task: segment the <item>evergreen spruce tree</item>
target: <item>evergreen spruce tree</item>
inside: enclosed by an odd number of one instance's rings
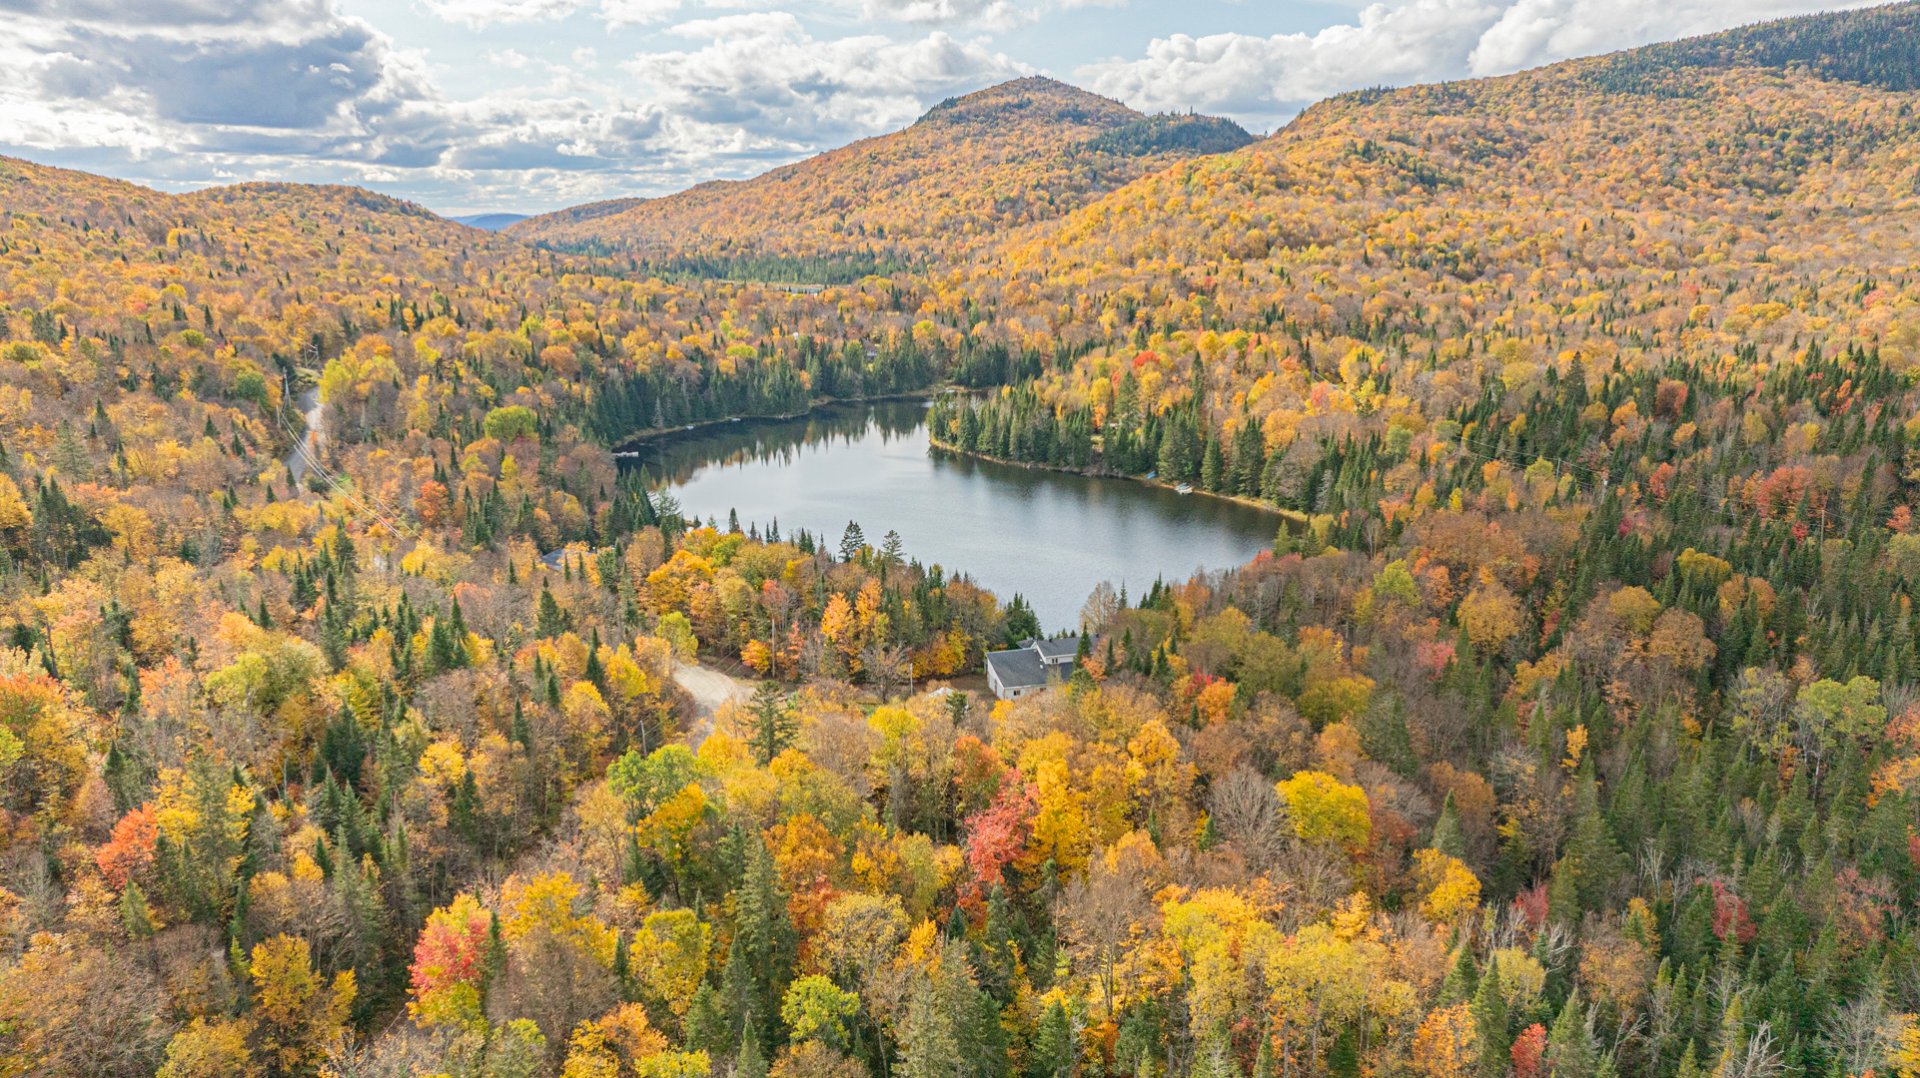
[[[1030,1078],[1067,1078],[1072,1074],[1075,1060],[1074,1033],[1071,1020],[1063,1005],[1057,1000],[1047,1008],[1035,1032],[1030,1050],[1027,1074]]]
[[[757,830],[738,829],[729,840],[743,862],[742,878],[734,891],[736,925],[721,989],[734,1024],[743,1029],[750,1023],[769,1031],[776,1028],[780,1007],[794,961],[796,942],[787,904],[771,856]]]
[[[756,689],[750,707],[752,718],[752,747],[758,762],[763,768],[791,744],[797,725],[792,703],[773,681],[763,681]]]
[[[1451,790],[1446,795],[1434,827],[1430,847],[1444,854],[1464,861],[1467,857],[1464,837]]]
[[[733,1073],[734,1078],[767,1078],[768,1066],[761,1036],[756,1030],[753,1023],[749,1021],[742,1035]]]
[[[841,539],[839,549],[839,561],[850,563],[856,559],[866,543],[862,529],[858,523],[850,520]]]
[[[1456,948],[1453,964],[1441,983],[1437,1005],[1444,1006],[1467,1002],[1473,998],[1478,985],[1478,972],[1470,947],[1464,941]]]
[[[1500,1078],[1509,1067],[1511,1043],[1509,1016],[1497,958],[1489,958],[1486,973],[1481,978],[1470,1005],[1480,1050],[1480,1070],[1487,1078]]]
[[[1576,990],[1563,1005],[1549,1033],[1547,1049],[1547,1075],[1551,1078],[1594,1078],[1601,1062],[1589,1028],[1585,1006]]]

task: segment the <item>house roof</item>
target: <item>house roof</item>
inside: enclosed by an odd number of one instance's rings
[[[1077,655],[1080,639],[1077,635],[1054,639],[1034,641],[1034,646],[1044,658],[1057,660],[1073,658]]]
[[[1048,673],[1037,651],[1031,648],[1021,648],[1012,650],[989,652],[986,656],[986,663],[1002,685],[1011,688],[1026,688],[1043,686],[1047,683]]]

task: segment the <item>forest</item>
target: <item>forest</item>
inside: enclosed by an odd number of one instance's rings
[[[0,1075],[562,1078],[1739,1078],[1920,1076],[1920,239],[1920,4],[1799,19],[1491,79],[1338,96],[1258,142],[1206,118],[1147,118],[1061,84],[1027,80],[939,106],[916,126],[753,181],[479,231],[362,189],[255,183],[181,194],[0,158]],[[694,518],[614,450],[647,431],[911,391],[940,391],[930,419],[944,451],[1175,483],[1284,508],[1302,522],[1243,567],[1087,598],[1082,653],[1062,685],[1010,702],[977,688],[983,655],[1035,633],[1033,613],[879,534],[820,535]],[[751,676],[753,695],[708,714],[674,679],[700,662]],[[296,469],[309,387],[325,430],[311,467]]]

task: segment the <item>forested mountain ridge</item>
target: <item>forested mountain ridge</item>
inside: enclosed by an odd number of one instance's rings
[[[1026,78],[943,102],[903,131],[863,140],[746,181],[716,181],[664,198],[612,200],[545,215],[511,226],[510,234],[551,247],[624,255],[660,270],[819,283],[945,263],[1026,224],[1049,219],[1175,159],[1240,146],[1250,138],[1230,121],[1188,116],[1146,117],[1115,102],[1045,78]]]
[[[97,1075],[1070,1078],[1920,1075],[1920,352],[1920,166],[1907,5],[1781,23],[1489,80],[1340,96],[1258,144],[1153,168],[1104,196],[1062,171],[1073,197],[994,235],[993,266],[916,238],[941,273],[896,272],[800,294],[538,248],[356,189],[257,184],[184,195],[0,159],[0,1073]],[[952,382],[991,390],[936,407],[944,440],[993,456],[1157,476],[1297,510],[1307,521],[1245,567],[1086,603],[1087,650],[1068,685],[1011,703],[925,689],[1034,629],[1031,614],[853,528],[837,540],[690,521],[608,452],[633,430]],[[1211,145],[1212,134],[1041,85],[934,109],[927,129],[1067,124],[1102,153]],[[674,685],[675,667],[701,657],[741,663],[768,688],[707,721]],[[314,384],[329,437],[315,475],[293,483],[294,393]]]
[[[1816,333],[1835,345],[1881,346],[1905,360],[1916,333],[1901,302],[1861,305],[1862,290],[1905,275],[1917,257],[1909,223],[1920,198],[1920,123],[1913,94],[1816,76],[1808,62],[1770,69],[1708,60],[1745,54],[1707,40],[1685,45],[1686,64],[1641,59],[1642,50],[1493,79],[1352,94],[1319,104],[1269,139],[1240,151],[1177,164],[1087,206],[1010,247],[992,270],[947,291],[955,311],[990,304],[1000,318],[1059,321],[1086,346],[1070,368],[1051,372],[1032,387],[1090,437],[1103,432],[1129,365],[1148,403],[1120,425],[1141,438],[1143,417],[1190,403],[1201,442],[1256,424],[1270,447],[1289,441],[1301,413],[1322,412],[1313,425],[1344,424],[1375,360],[1394,351],[1429,352],[1428,365],[1456,377],[1473,364],[1513,364],[1513,377],[1578,356],[1590,363],[1676,357],[1714,363],[1742,348],[1787,355]],[[1794,41],[1853,46],[1869,30],[1882,44],[1855,57],[1865,71],[1912,54],[1914,36],[1891,33],[1916,13],[1904,6],[1769,27]],[[1118,471],[1154,471],[1156,447],[1105,464]],[[1306,406],[1309,394],[1333,394],[1334,410]],[[1205,384],[1194,392],[1195,357],[1204,357]],[[1174,470],[1197,477],[1199,455]]]

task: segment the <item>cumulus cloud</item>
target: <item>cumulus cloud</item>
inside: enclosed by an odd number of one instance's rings
[[[426,121],[438,102],[420,63],[361,20],[341,16],[326,0],[223,2],[168,0],[117,6],[86,0],[57,5],[45,0],[0,0],[15,12],[0,61],[16,75],[0,92],[0,138],[28,146],[89,131],[98,145],[145,151],[163,147],[234,154],[290,154],[375,163],[432,161],[449,133]]]
[[[1799,0],[1749,0],[1737,6],[1703,0],[1516,0],[1483,35],[1467,61],[1473,74],[1492,75],[1580,55],[1588,55],[1719,30],[1737,24],[1828,9],[1868,6],[1882,0],[1852,0],[1815,4]]]
[[[1249,117],[1271,118],[1292,106],[1352,87],[1392,81],[1414,81],[1444,75],[1465,56],[1500,15],[1500,6],[1490,0],[1417,0],[1393,8],[1380,3],[1361,11],[1358,22],[1332,26],[1313,34],[1297,33],[1263,37],[1238,33],[1223,33],[1197,37],[1181,34],[1154,40],[1140,59],[1106,61],[1080,69],[1092,89],[1143,108],[1168,109],[1191,107]]]
[[[602,0],[599,10],[600,17],[611,30],[632,26],[643,26],[662,22],[679,11],[682,6],[682,0]]]
[[[382,32],[383,14],[356,19],[340,6],[365,0],[1,0],[0,150],[175,187],[253,178],[381,183],[445,208],[545,208],[612,195],[661,193],[715,177],[733,178],[908,123],[934,101],[1028,73],[1058,51],[1045,36],[1049,19],[1070,8],[1126,5],[1128,0],[417,0],[438,21],[416,50]],[[1253,127],[1273,126],[1311,100],[1352,88],[1508,71],[1542,62],[1831,5],[1831,0],[1381,0],[1316,33],[1166,34],[1139,46],[1148,5],[1101,24],[1125,54],[1072,72],[1074,81],[1142,108],[1197,108],[1230,115]],[[1236,9],[1254,26],[1268,15],[1259,0]],[[1181,26],[1175,9],[1150,15],[1161,28]],[[436,81],[452,71],[455,96]]]
[[[0,41],[0,64],[15,75],[0,84],[0,150],[174,187],[244,179],[328,180],[392,185],[441,205],[543,208],[617,194],[661,193],[711,178],[740,176],[909,121],[933,101],[1032,70],[984,44],[939,30],[820,38],[799,17],[745,0],[425,0],[427,9],[457,27],[479,28],[570,16],[597,21],[611,30],[643,25],[646,51],[618,53],[612,44],[555,50],[525,39],[475,53],[499,78],[482,93],[452,98],[441,90],[425,54],[407,49],[330,0],[0,0],[10,34]],[[839,19],[856,14],[864,0],[834,0]]]
[[[1118,58],[1084,66],[1077,73],[1091,88],[1143,108],[1221,111],[1258,124],[1275,124],[1306,104],[1332,94],[1373,85],[1399,85],[1457,77],[1506,73],[1563,59],[1721,29],[1761,19],[1875,2],[1852,0],[1839,4],[1815,0],[1456,0],[1407,0],[1369,5],[1354,20],[1317,31],[1264,36],[1228,32],[1197,37],[1180,34],[1155,39],[1137,59]]]
[[[864,9],[868,18],[897,20],[911,23],[934,24],[966,23],[976,27],[1000,28],[1035,18],[1040,14],[1040,4],[1019,4],[1012,0],[865,0]]]
[[[444,21],[477,29],[498,25],[559,20],[591,8],[610,29],[649,25],[663,21],[683,8],[684,0],[600,0],[596,5],[589,0],[423,0],[427,10]],[[168,0],[172,2],[199,2],[195,0]]]
[[[562,18],[580,9],[583,0],[423,0],[428,10],[444,20],[475,27],[482,27],[497,24],[549,20]]]
[[[867,18],[930,25],[963,25],[971,29],[995,31],[1038,21],[1052,11],[1086,7],[1125,7],[1130,0],[863,0],[862,8]]]
[[[673,114],[706,126],[734,128],[747,139],[743,144],[769,148],[815,146],[900,125],[916,116],[930,100],[1030,73],[1032,69],[978,42],[963,42],[939,30],[905,42],[874,34],[827,40],[815,39],[792,14],[761,12],[690,21],[672,28],[675,35],[704,42],[697,48],[640,55],[623,67],[656,91],[656,99]]]

